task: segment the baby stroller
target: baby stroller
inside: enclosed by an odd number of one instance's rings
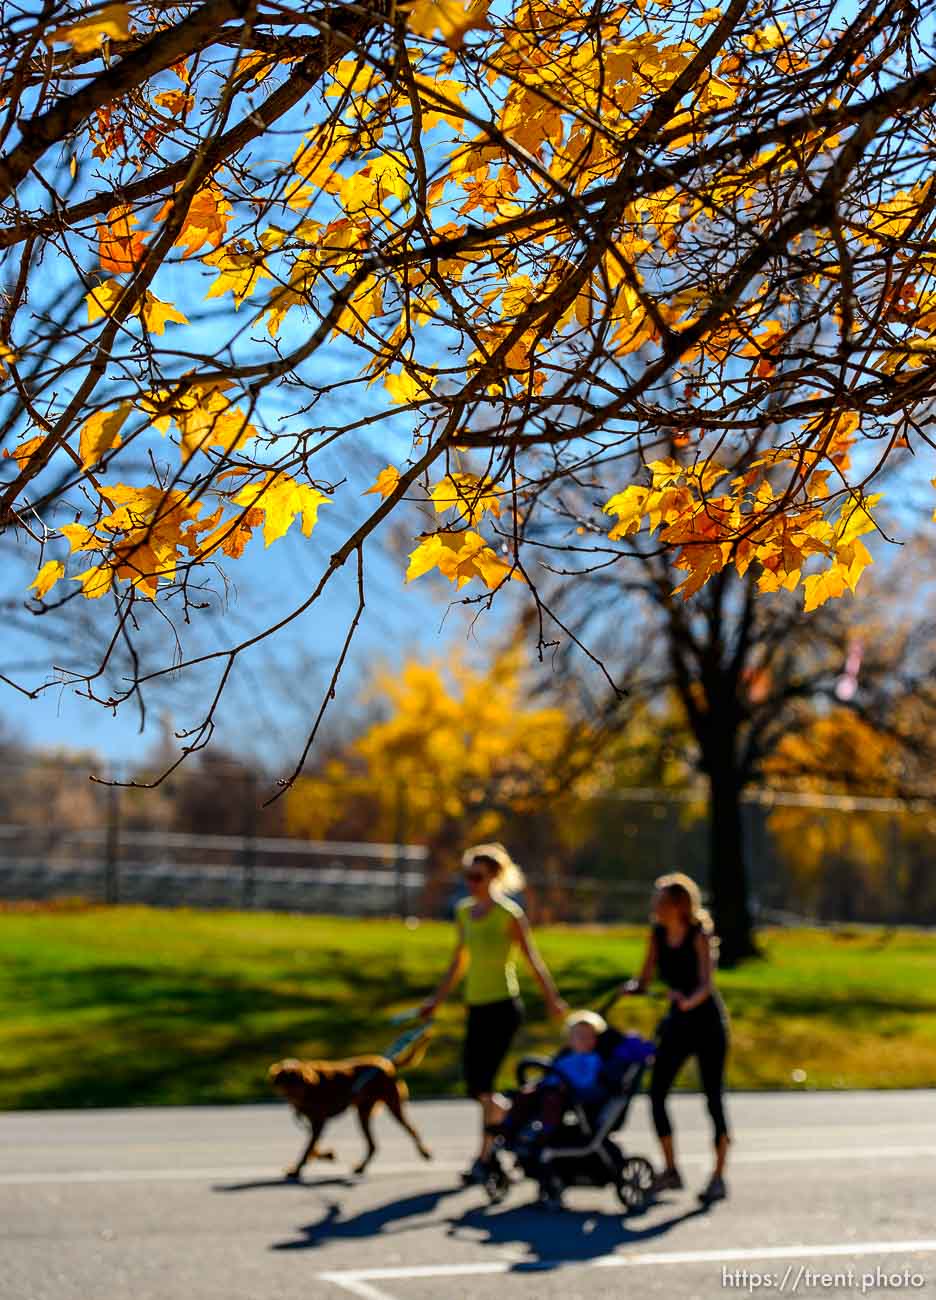
[[[647,1158],[628,1153],[611,1136],[624,1125],[632,1098],[639,1092],[655,1048],[652,1042],[608,1028],[598,1039],[597,1050],[605,1062],[603,1077],[607,1096],[601,1102],[585,1104],[571,1094],[560,1123],[532,1141],[527,1131],[517,1130],[508,1119],[495,1130],[494,1151],[485,1189],[492,1205],[504,1200],[512,1183],[502,1157],[509,1154],[523,1174],[538,1182],[540,1203],[546,1208],[560,1208],[564,1191],[568,1186],[614,1187],[626,1213],[638,1213],[648,1205],[655,1170]],[[552,1058],[528,1057],[517,1063],[517,1088],[507,1095],[517,1097],[537,1071],[545,1080],[565,1051]]]

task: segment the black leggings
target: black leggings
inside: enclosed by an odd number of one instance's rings
[[[463,1051],[463,1070],[468,1094],[474,1097],[492,1092],[496,1075],[510,1047],[512,1040],[524,1017],[524,1008],[520,999],[509,999],[469,1006],[467,1029]]]
[[[728,1134],[722,1095],[725,1063],[728,1045],[727,1022],[719,1006],[711,997],[690,1012],[674,1010],[663,1021],[650,1084],[650,1093],[654,1126],[659,1137],[670,1137],[672,1130],[666,1107],[666,1099],[681,1067],[691,1055],[697,1058],[708,1110],[713,1123],[715,1143]]]

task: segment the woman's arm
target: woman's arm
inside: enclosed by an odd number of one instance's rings
[[[511,926],[513,935],[541,988],[550,1014],[556,1018],[560,1018],[568,1013],[568,1007],[560,995],[549,971],[536,946],[529,923],[524,914],[511,918]]]
[[[469,957],[460,928],[453,956],[448,968],[434,994],[424,1002],[420,1008],[420,1015],[424,1018],[430,1018],[441,1003],[445,1001],[448,996],[461,980],[468,966]]]
[[[621,985],[620,990],[621,994],[637,994],[645,992],[653,976],[656,967],[657,959],[656,939],[655,934],[651,931],[643,964],[640,973],[636,979],[632,979]]]
[[[684,1011],[692,1010],[704,1001],[711,995],[713,988],[713,963],[709,936],[704,933],[699,933],[695,940],[695,947],[698,959],[699,977],[700,983],[690,996],[684,995],[675,999],[677,1006]]]

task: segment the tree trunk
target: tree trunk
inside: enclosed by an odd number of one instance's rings
[[[720,965],[731,966],[744,958],[758,954],[752,930],[747,872],[745,860],[741,812],[741,782],[729,761],[711,764],[708,772],[710,789],[709,830],[709,883],[716,930],[721,940]]]

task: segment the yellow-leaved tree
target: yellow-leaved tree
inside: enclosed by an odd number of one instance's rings
[[[525,834],[515,850],[521,859],[531,852],[537,860],[528,864],[541,871],[566,843],[577,803],[593,778],[583,768],[582,757],[590,752],[586,729],[560,706],[530,702],[525,688],[521,654],[515,649],[499,655],[486,667],[474,667],[466,662],[433,663],[410,659],[398,672],[383,670],[369,691],[369,701],[380,714],[342,754],[334,756],[315,773],[298,777],[286,797],[286,819],[289,832],[315,838],[340,832],[354,838],[425,843],[430,848],[433,876],[445,877],[469,842],[529,831],[536,815],[537,835]]]

